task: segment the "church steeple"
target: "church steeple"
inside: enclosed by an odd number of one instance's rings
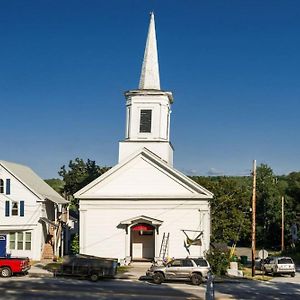
[[[143,62],[140,79],[139,85],[139,89],[151,89],[160,90],[160,83],[159,70],[158,57],[155,25],[154,15],[153,11],[150,15],[150,22],[148,32],[147,40],[145,49]]]
[[[119,162],[123,160],[136,151],[146,148],[151,151],[172,166],[173,162],[173,148],[170,142],[170,121],[171,105],[173,102],[173,97],[171,92],[164,91],[160,89],[159,69],[156,38],[154,18],[154,14],[151,13],[148,33],[139,86],[138,90],[130,90],[125,92],[126,102],[126,123],[125,140],[120,142],[119,147]]]

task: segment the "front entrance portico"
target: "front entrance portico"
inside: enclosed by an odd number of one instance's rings
[[[163,221],[152,218],[145,216],[139,216],[120,222],[118,227],[125,229],[125,247],[126,257],[130,256],[132,260],[152,260],[156,256],[158,256],[158,244],[159,228]]]

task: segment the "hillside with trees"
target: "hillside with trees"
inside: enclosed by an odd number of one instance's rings
[[[261,164],[257,169],[256,200],[256,233],[257,245],[261,247],[279,249],[281,242],[281,200],[284,196],[285,236],[285,245],[291,246],[291,234],[290,229],[292,225],[296,223],[299,228],[300,218],[300,172],[293,172],[287,175],[281,176],[275,175],[271,167],[265,164]],[[248,246],[251,244],[251,228],[252,216],[251,212],[252,196],[252,176],[246,177],[238,177],[222,176],[212,177],[192,176],[194,180],[214,193],[214,197],[211,203],[212,231],[212,241],[229,243],[237,242],[241,245]]]

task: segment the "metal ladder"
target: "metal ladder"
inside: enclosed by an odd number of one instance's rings
[[[164,233],[163,236],[161,245],[160,250],[159,257],[162,259],[164,259],[168,248],[169,238],[170,233]]]

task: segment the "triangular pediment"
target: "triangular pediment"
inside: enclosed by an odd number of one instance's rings
[[[160,225],[164,222],[162,220],[154,219],[154,218],[142,215],[135,217],[121,221],[120,224],[123,225],[131,225],[137,223],[147,223],[155,225]]]
[[[73,195],[79,199],[100,199],[115,198],[120,199],[129,198],[138,199],[151,198],[155,199],[160,198],[167,198],[171,199],[178,198],[200,198],[207,199],[212,198],[213,194],[183,174],[174,169],[157,156],[147,149],[144,148],[124,162],[120,163]]]

